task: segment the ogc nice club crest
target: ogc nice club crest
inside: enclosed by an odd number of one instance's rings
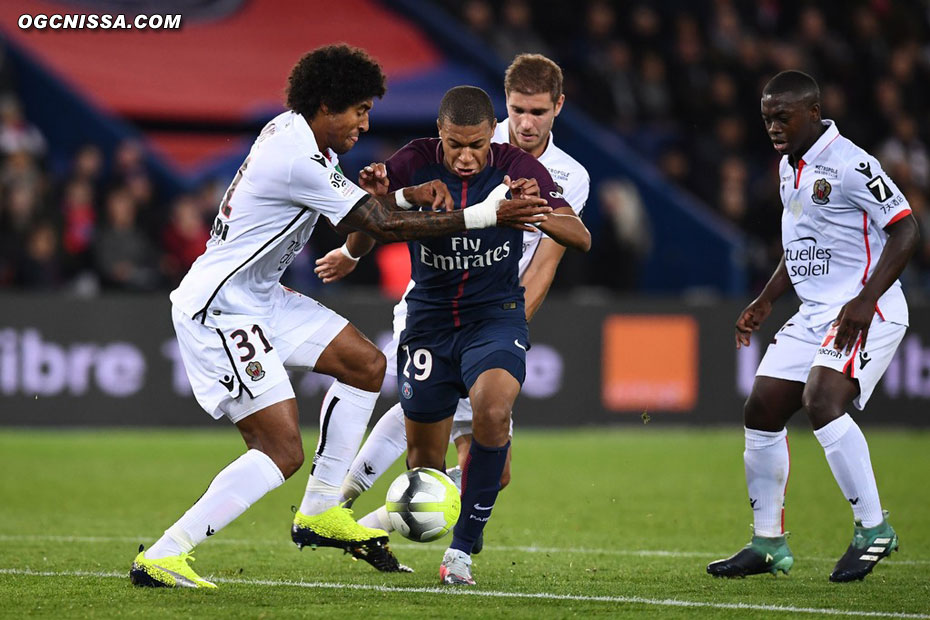
[[[261,379],[266,375],[259,361],[251,361],[246,367],[245,371],[248,376],[250,376],[253,381],[257,381]]]
[[[814,183],[813,188],[812,201],[817,204],[822,205],[829,203],[829,195],[832,190],[830,183],[825,179],[821,178]]]

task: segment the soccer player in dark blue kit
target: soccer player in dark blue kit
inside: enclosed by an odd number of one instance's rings
[[[414,287],[407,293],[407,322],[398,349],[398,387],[406,419],[409,467],[430,467],[443,470],[454,412],[460,398],[470,397],[474,411],[472,444],[462,477],[462,511],[440,568],[441,583],[452,585],[473,585],[470,556],[473,545],[488,521],[498,493],[509,446],[510,412],[525,376],[525,355],[530,345],[524,307],[524,292],[519,282],[518,265],[522,251],[522,231],[513,229],[476,230],[409,243]],[[440,138],[413,140],[385,162],[389,191],[426,180],[439,180],[446,184],[457,208],[493,203],[504,197],[513,178],[514,194],[525,180],[536,179],[540,195],[556,213],[550,213],[537,226],[550,237],[567,246],[586,247],[590,236],[540,162],[517,147],[491,142],[496,122],[493,107],[487,94],[477,87],[461,86],[448,91],[440,104],[438,123]]]

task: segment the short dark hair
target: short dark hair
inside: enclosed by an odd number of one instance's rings
[[[814,78],[806,73],[795,70],[787,70],[779,73],[772,78],[765,86],[763,90],[763,95],[793,94],[800,99],[809,99],[811,103],[820,103],[820,90],[818,85]]]
[[[563,76],[561,68],[552,60],[540,54],[518,54],[505,73],[504,85],[505,93],[517,92],[527,95],[533,95],[541,93],[548,93],[553,103],[557,102],[563,91]]]
[[[446,92],[440,103],[438,117],[440,124],[445,120],[459,126],[471,126],[478,125],[485,121],[490,121],[492,125],[496,122],[496,118],[491,100],[487,93],[478,87],[470,86],[457,86]]]
[[[324,103],[331,112],[340,113],[352,106],[376,97],[381,98],[386,92],[385,77],[379,64],[362,49],[342,44],[321,47],[306,53],[292,68],[288,81],[287,96],[287,107],[310,120]]]

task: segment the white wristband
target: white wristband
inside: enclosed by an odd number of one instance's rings
[[[407,210],[411,209],[414,205],[408,201],[405,197],[403,193],[403,188],[397,190],[394,194],[396,203],[398,207],[402,209]]]
[[[465,208],[463,211],[465,221],[466,229],[477,229],[491,227],[497,225],[497,212],[501,201],[504,200],[509,189],[506,184],[501,184],[493,190],[484,201],[475,205]]]
[[[341,253],[346,257],[353,261],[358,262],[359,258],[352,256],[348,249],[347,244],[343,244],[340,248]]]
[[[497,222],[497,216],[498,200],[491,202],[486,201],[466,208],[463,212],[466,229],[481,229],[495,226]]]

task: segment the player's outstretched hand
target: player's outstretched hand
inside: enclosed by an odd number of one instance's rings
[[[389,184],[385,164],[381,163],[372,163],[360,170],[359,175],[359,186],[370,194],[377,196],[382,196],[388,194]]]
[[[521,178],[511,182],[510,176],[505,176],[503,181],[510,189],[513,198],[519,198],[540,197],[540,190],[538,182],[535,178]]]
[[[837,327],[834,342],[834,349],[841,352],[845,350],[845,354],[850,355],[861,334],[861,349],[865,351],[868,332],[875,313],[876,300],[857,296],[842,307],[833,325]]]
[[[344,255],[340,248],[331,251],[316,261],[315,274],[321,279],[324,284],[335,282],[342,279],[354,270],[358,262]]]
[[[432,180],[414,187],[414,197],[412,201],[415,205],[422,206],[428,206],[435,211],[452,211],[454,208],[454,201],[448,188],[443,181],[436,180]]]
[[[535,231],[536,227],[529,225],[545,222],[547,218],[546,214],[551,213],[553,208],[547,206],[546,201],[539,197],[500,200],[497,212],[497,226],[514,228],[525,231]]]
[[[764,321],[770,314],[772,309],[772,305],[769,301],[758,298],[750,303],[740,314],[736,322],[735,327],[736,348],[746,347],[750,346],[751,335],[753,331],[758,331]]]

